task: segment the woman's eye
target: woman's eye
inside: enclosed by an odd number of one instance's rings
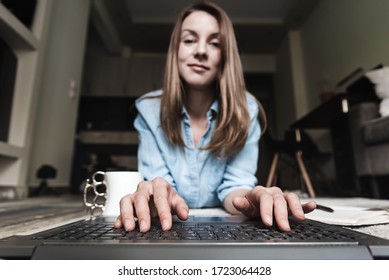
[[[214,47],[219,48],[220,47],[220,43],[218,42],[211,42],[211,45]]]
[[[186,44],[192,44],[196,41],[193,39],[185,39],[182,41]]]

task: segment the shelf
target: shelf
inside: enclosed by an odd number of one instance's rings
[[[0,142],[0,157],[15,158],[15,159],[21,157],[23,152],[23,148],[12,145],[2,142]]]
[[[122,131],[123,132],[134,131],[133,122],[137,114],[137,112],[133,105],[137,97],[99,96],[81,96],[78,115],[78,129],[81,131],[98,131],[105,132],[109,131],[116,132]]]
[[[137,156],[138,145],[130,144],[111,144],[107,143],[109,144],[85,144],[84,147],[85,151],[98,155],[108,155],[113,156],[111,155],[130,156]]]
[[[9,12],[7,8],[4,7],[4,5],[0,4],[0,35],[9,45],[9,46],[15,50],[36,50],[38,46],[39,41],[28,28],[19,21],[13,14]]]
[[[127,156],[136,156],[138,147],[138,134],[135,132],[117,132],[107,131],[101,132],[85,131],[81,131],[79,136],[83,144],[82,147],[90,153],[99,154],[118,155]]]
[[[138,143],[138,136],[137,132],[125,132],[119,131],[115,132],[111,131],[81,131],[79,134],[80,139],[86,144],[133,144],[137,145]]]

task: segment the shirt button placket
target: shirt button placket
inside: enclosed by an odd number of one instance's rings
[[[192,131],[190,123],[188,118],[185,118],[184,121],[185,138],[185,142],[187,146],[185,149],[186,151],[188,167],[186,171],[188,173],[186,177],[190,179],[187,182],[190,195],[191,202],[195,205],[199,205],[199,198],[201,197],[200,193],[198,189],[198,180],[196,158],[196,150],[194,146],[192,135]]]

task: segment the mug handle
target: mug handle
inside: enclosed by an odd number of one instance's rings
[[[105,177],[105,172],[101,171],[98,171],[93,174],[91,179],[88,178],[84,186],[83,199],[84,204],[87,208],[91,210],[91,216],[95,218],[95,211],[100,210],[101,214],[104,210],[105,204],[98,203],[97,200],[99,197],[103,197],[106,201],[107,196],[107,192],[99,192],[97,189],[98,185],[105,184],[104,175]],[[93,202],[89,202],[87,196],[88,192],[92,187],[94,195]],[[101,180],[98,179],[98,176],[102,176],[103,179]]]

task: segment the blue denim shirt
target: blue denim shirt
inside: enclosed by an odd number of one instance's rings
[[[168,181],[184,199],[190,208],[214,207],[222,205],[224,198],[232,191],[239,188],[252,189],[257,182],[255,175],[258,157],[258,144],[261,132],[258,118],[259,108],[253,96],[247,93],[247,98],[251,121],[250,129],[247,141],[243,149],[233,157],[225,158],[218,158],[207,151],[197,148],[206,146],[210,142],[216,123],[216,115],[218,108],[218,102],[214,100],[207,114],[209,125],[207,130],[198,143],[198,147],[194,146],[189,116],[183,107],[182,136],[186,147],[173,146],[166,138],[160,124],[160,97],[163,91],[159,90],[144,95],[136,100],[136,107],[139,113],[135,120],[134,124],[139,136],[138,161],[138,169],[147,181],[157,177],[161,177]]]

